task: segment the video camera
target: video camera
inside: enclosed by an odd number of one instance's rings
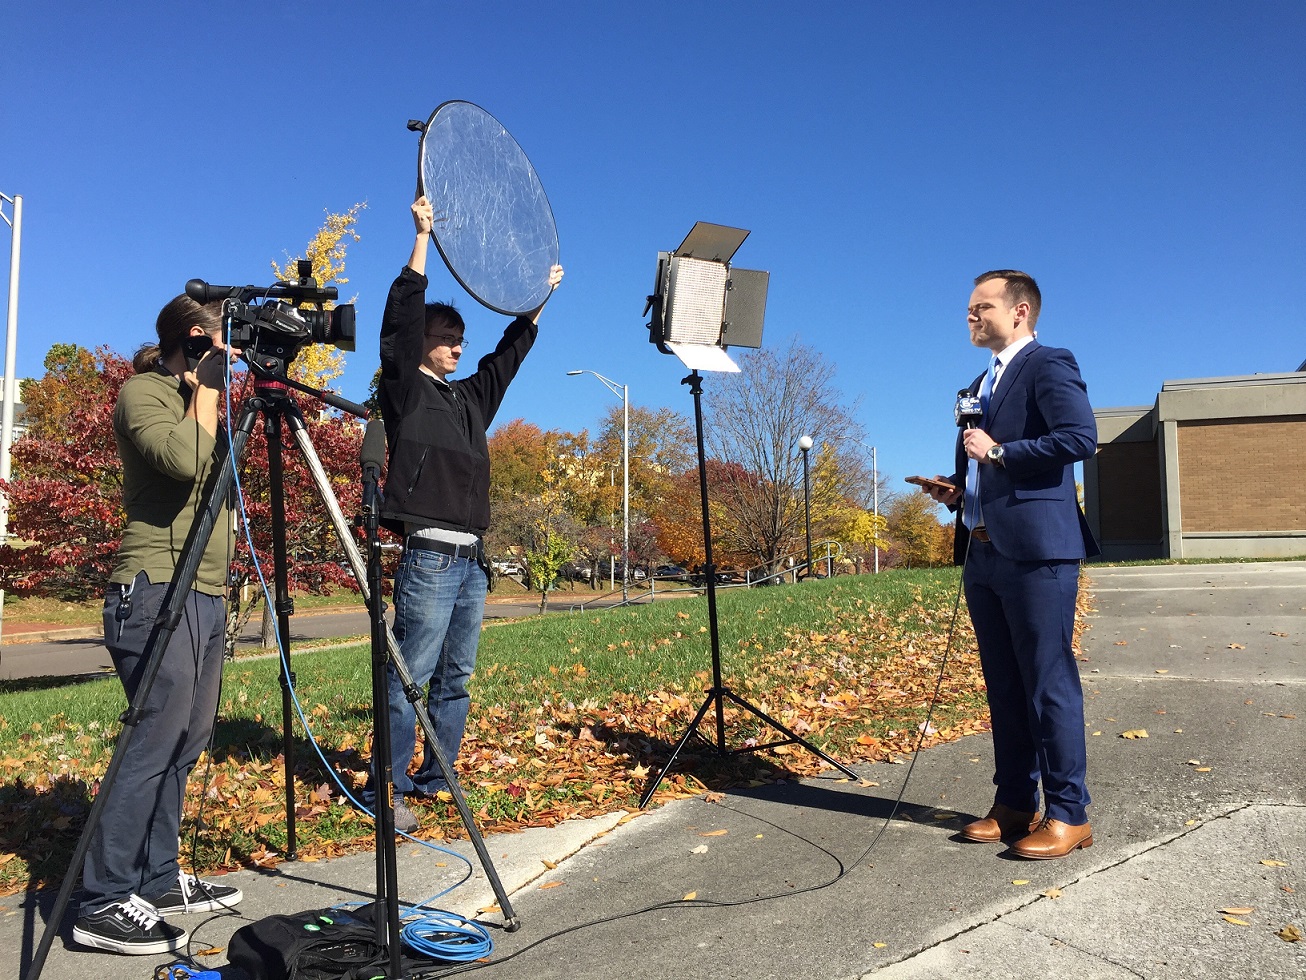
[[[326,310],[323,305],[338,298],[336,287],[320,287],[312,277],[310,260],[298,260],[296,282],[278,282],[268,286],[216,286],[195,278],[186,284],[186,295],[201,303],[221,301],[230,346],[244,350],[246,360],[259,372],[272,375],[284,375],[287,367],[302,347],[310,343],[329,343],[344,351],[355,351],[355,307],[350,303]],[[301,304],[311,304],[310,308],[301,308]]]

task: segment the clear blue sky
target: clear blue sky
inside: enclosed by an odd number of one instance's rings
[[[538,170],[556,215],[567,279],[543,315],[540,340],[505,402],[499,421],[522,416],[546,428],[593,429],[612,396],[591,377],[565,378],[566,369],[592,369],[630,386],[632,403],[692,411],[680,364],[649,345],[641,314],[659,249],[673,249],[697,219],[752,229],[736,263],[772,272],[764,342],[781,349],[796,335],[831,362],[896,488],[907,473],[949,470],[954,396],[986,363],[968,341],[963,317],[973,275],[992,267],[1020,267],[1039,278],[1045,299],[1039,339],[1076,352],[1095,407],[1150,405],[1163,380],[1294,370],[1306,357],[1306,5],[1298,0],[1065,3],[873,2],[557,3],[131,2],[120,4],[11,0],[0,14],[0,192],[25,196],[18,374],[37,375],[51,342],[106,343],[126,354],[151,335],[156,310],[192,277],[237,284],[270,282],[269,261],[300,252],[326,212],[366,200],[342,293],[356,293],[361,337],[340,387],[361,400],[377,364],[374,339],[387,286],[408,255],[417,142],[404,123],[455,97],[482,104],[516,136]],[[463,294],[433,254],[431,296],[459,302],[478,358],[503,324]]]

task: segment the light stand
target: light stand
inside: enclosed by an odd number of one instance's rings
[[[639,801],[645,808],[709,709],[715,707],[716,734],[715,745],[719,755],[751,752],[797,743],[853,779],[857,774],[729,689],[723,682],[716,596],[716,572],[713,557],[702,404],[702,378],[698,370],[739,371],[724,349],[727,335],[733,345],[760,347],[768,273],[730,268],[728,262],[749,232],[699,221],[674,253],[660,253],[654,294],[649,296],[645,311],[653,310],[653,321],[649,324],[650,339],[663,353],[673,353],[692,371],[681,383],[690,386],[694,408],[705,560],[703,570],[706,581],[712,675],[712,687],[656,778],[652,780]],[[731,750],[726,747],[724,710],[727,699],[786,736],[774,742]]]
[[[812,574],[812,550],[810,506],[809,453],[813,445],[813,440],[809,435],[803,434],[797,442],[802,455],[803,473],[804,507],[804,516],[806,547],[806,562],[804,578],[810,578]]]
[[[288,395],[288,386],[304,391],[337,408],[365,418],[368,412],[364,407],[281,376],[268,380],[248,350],[244,357],[257,377],[254,396],[247,401],[226,453],[204,491],[204,499],[180,553],[177,566],[144,649],[145,666],[134,700],[120,718],[123,726],[25,980],[38,980],[78,880],[81,868],[150,693],[170,638],[181,622],[184,604],[193,586],[207,544],[225,502],[234,488],[236,468],[260,413],[266,416],[274,542],[273,549],[280,637],[286,654],[282,666],[283,707],[288,706],[293,675],[288,673],[290,603],[286,591],[283,488],[280,477],[281,424],[284,417],[304,457],[373,618],[374,693],[376,689],[377,620],[384,624],[378,561],[371,584],[356,542],[312,444],[301,412]],[[505,918],[505,929],[511,933],[520,927],[451,766],[437,747],[433,723],[387,625],[383,644],[394,664],[449,788],[460,816]],[[392,961],[399,947],[395,870],[397,866],[393,826],[392,787],[388,782],[377,789],[378,897],[394,903],[387,943]],[[287,755],[288,840],[293,840],[293,772]],[[389,713],[373,705],[378,729],[388,718]],[[291,746],[288,723],[284,738],[287,753]],[[397,980],[402,974],[392,971],[391,980]],[[388,739],[388,726],[380,737]]]
[[[699,724],[709,708],[715,704],[716,733],[715,744],[719,755],[754,752],[789,744],[799,744],[851,778],[859,778],[857,774],[725,686],[722,676],[716,596],[716,579],[712,548],[708,489],[701,402],[702,378],[695,369],[681,383],[689,385],[694,401],[694,407],[705,556],[704,571],[706,586],[713,685],[707,692],[707,696],[656,778],[645,791],[640,800],[640,807],[646,807],[690,737],[696,733]],[[727,699],[787,737],[768,743],[731,750],[726,748],[724,708]]]

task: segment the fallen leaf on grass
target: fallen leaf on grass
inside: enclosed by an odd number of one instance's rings
[[[1287,925],[1276,933],[1277,937],[1286,942],[1300,942],[1303,936],[1300,930],[1294,925]]]
[[[1149,738],[1149,735],[1145,729],[1133,729],[1121,733],[1120,738],[1131,739]]]

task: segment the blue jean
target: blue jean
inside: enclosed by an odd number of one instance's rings
[[[487,576],[475,560],[415,549],[405,549],[395,577],[393,632],[416,687],[428,687],[427,706],[440,750],[451,767],[458,756],[470,704],[467,685],[474,668],[487,591]],[[424,740],[421,767],[410,777],[407,771],[415,749],[416,711],[404,696],[401,681],[393,665],[387,667],[392,775],[396,796],[414,792],[431,795],[447,787],[435,757]]]
[[[225,611],[222,598],[191,591],[183,607],[181,620],[167,642],[160,664],[103,809],[84,862],[81,914],[88,914],[134,893],[148,900],[159,898],[178,882],[179,832],[186,781],[212,731],[220,691],[224,653]],[[145,649],[169,584],[151,584],[143,572],[136,577],[128,617],[121,622],[115,617],[122,599],[117,587],[110,588],[103,610],[106,643],[129,701],[134,702],[148,664]]]

